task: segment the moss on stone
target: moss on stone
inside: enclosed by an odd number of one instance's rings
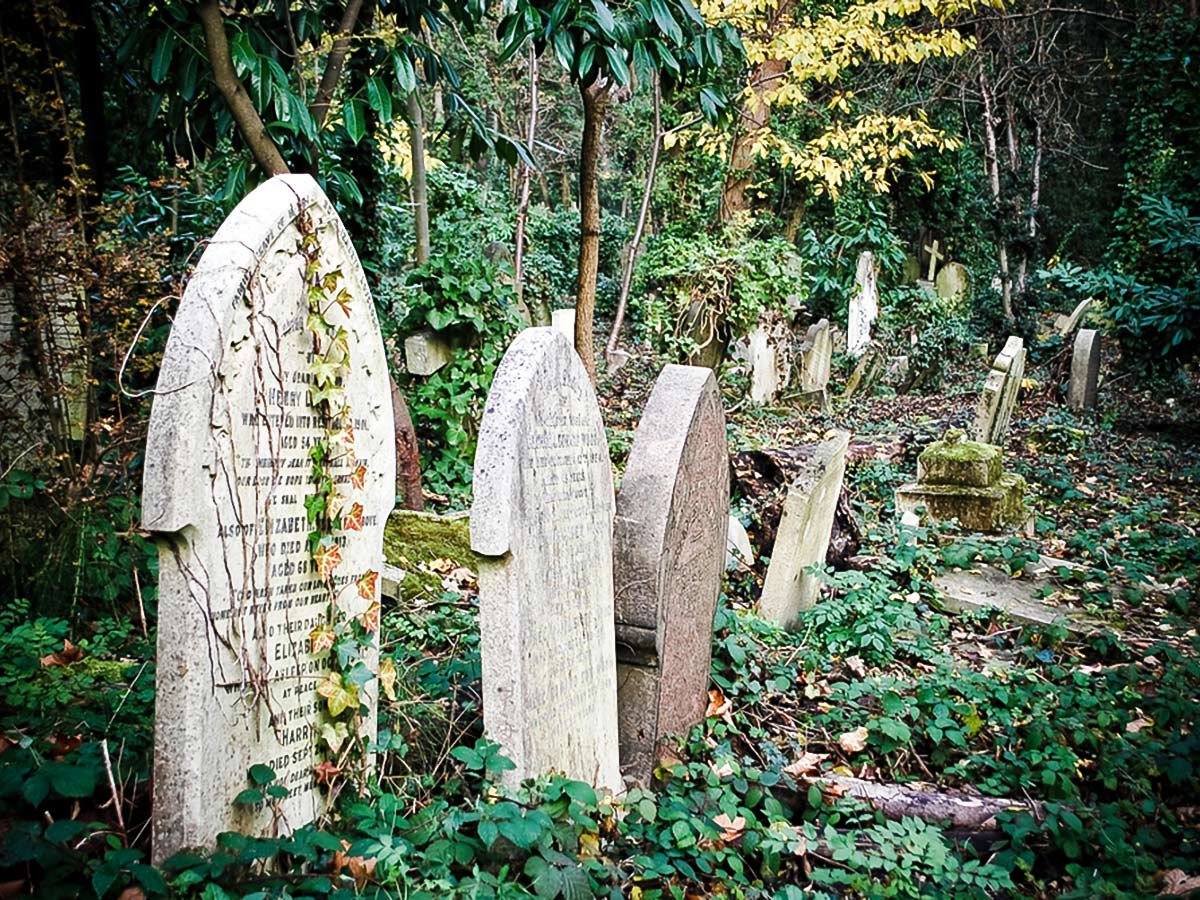
[[[988,487],[942,484],[907,484],[896,491],[897,512],[915,511],[924,507],[927,517],[936,522],[946,522],[955,519],[963,529],[982,532],[994,532],[1020,527],[1028,516],[1024,502],[1026,483],[1022,476],[1010,473],[1001,476],[994,485]]]
[[[938,484],[965,485],[982,488],[994,486],[1003,474],[1002,458],[1000,449],[992,445],[974,441],[961,440],[961,434],[947,434],[946,439],[932,443],[918,457],[918,481],[923,484]]]
[[[449,559],[457,565],[477,570],[478,557],[470,548],[469,521],[468,516],[442,516],[430,513],[397,510],[389,517],[384,534],[384,555],[386,562],[404,571],[406,575],[400,585],[401,599],[409,600],[423,596],[436,595],[441,592],[441,576],[427,568],[434,560]]]

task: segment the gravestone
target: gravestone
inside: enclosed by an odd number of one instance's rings
[[[832,358],[832,338],[830,332],[830,325],[827,319],[821,319],[807,330],[804,341],[799,348],[799,388],[803,398],[823,403],[826,399],[826,388],[831,374]]]
[[[871,393],[883,373],[888,360],[879,345],[871,344],[860,358],[845,385],[841,396],[843,400],[848,400],[860,393],[867,395]]]
[[[1074,310],[1068,315],[1059,314],[1055,319],[1054,325],[1059,335],[1064,338],[1068,337],[1073,330],[1078,326],[1085,316],[1093,302],[1093,298],[1086,298],[1078,303]]]
[[[973,438],[984,443],[1002,444],[1006,439],[1024,372],[1025,352],[1022,339],[1011,335],[994,361],[985,382],[978,405]]]
[[[945,258],[945,253],[939,253],[939,241],[933,240],[931,245],[924,246],[925,252],[929,254],[929,262],[927,278],[926,280],[930,282],[935,282],[936,273],[938,269],[938,265],[941,260]]]
[[[872,325],[878,317],[878,292],[876,271],[872,253],[864,250],[860,255],[858,260],[855,283],[855,292],[850,301],[848,320],[847,352],[854,358],[858,358],[870,345]]]
[[[424,328],[405,338],[405,367],[410,374],[424,376],[433,374],[451,362],[454,357],[454,350],[451,344],[431,328]]]
[[[159,547],[158,660],[154,768],[154,856],[159,861],[184,848],[211,846],[219,831],[264,835],[299,827],[318,818],[326,806],[313,767],[326,758],[317,745],[326,707],[316,688],[331,668],[330,651],[310,652],[318,629],[358,618],[377,629],[383,529],[395,497],[393,414],[384,348],[372,299],[352,244],[330,202],[310,176],[273,177],[242,200],[210,241],[185,290],[164,354],[147,437],[142,520]],[[311,450],[325,449],[324,471],[333,483],[325,503],[340,507],[315,558],[309,551],[307,506],[315,471]],[[269,766],[288,793],[276,810],[233,804],[253,764]],[[374,683],[367,683],[360,699],[367,709],[353,725],[369,738],[374,732]],[[374,669],[378,652],[367,649],[365,662]]]
[[[503,776],[510,785],[555,769],[581,781],[616,790],[621,787],[618,746],[612,535],[614,508],[613,481],[605,433],[594,391],[572,344],[554,327],[533,327],[518,334],[497,370],[484,410],[474,466],[474,498],[470,522],[471,547],[479,556],[479,603],[485,732],[517,766]]]
[[[728,519],[726,569],[730,571],[742,569],[748,570],[754,565],[755,559],[753,547],[745,527],[737,517],[729,514]]]
[[[1068,406],[1072,409],[1078,411],[1092,408],[1096,405],[1101,358],[1101,337],[1098,331],[1093,329],[1080,329],[1074,342],[1068,396]]]
[[[684,735],[705,716],[713,622],[725,562],[728,519],[729,479],[724,412],[714,373],[708,368],[667,365],[658,378],[638,426],[616,503],[614,572],[616,605],[617,673],[622,773],[648,786],[656,760],[659,740],[666,735]]]
[[[971,281],[970,273],[966,266],[957,262],[949,262],[939,270],[935,280],[935,288],[938,295],[956,306],[960,305],[970,297]]]
[[[574,308],[564,308],[551,311],[552,327],[560,331],[574,347],[575,333],[575,324],[576,312]]]
[[[759,603],[759,612],[763,617],[784,627],[791,627],[801,612],[812,607],[819,594],[821,581],[806,569],[815,564],[824,565],[845,470],[845,457],[850,433],[838,430],[834,437],[822,443],[788,489]]]
[[[731,352],[732,358],[743,364],[749,376],[749,398],[755,405],[769,405],[777,399],[780,393],[789,384],[791,364],[790,343],[791,332],[783,317],[773,312],[767,312],[744,339],[734,343]]]

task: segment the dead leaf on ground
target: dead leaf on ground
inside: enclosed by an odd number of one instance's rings
[[[845,665],[853,674],[860,678],[865,677],[866,673],[866,667],[864,662],[861,657],[855,655],[845,659]]]
[[[746,819],[742,815],[732,819],[723,813],[713,818],[714,824],[721,829],[721,839],[728,844],[740,840],[745,830]]]
[[[350,845],[348,841],[343,840],[342,845],[345,849],[336,851],[332,861],[332,867],[334,875],[340,875],[344,870],[348,870],[355,883],[357,890],[361,891],[368,883],[375,870],[377,862],[375,858],[367,859],[360,856],[350,856],[344,851],[349,849]]]
[[[852,731],[843,733],[838,739],[838,745],[844,752],[851,753],[855,753],[863,751],[866,746],[866,741],[869,733],[867,728],[864,726]]]
[[[732,701],[726,698],[719,689],[713,689],[708,691],[710,700],[706,713],[706,717],[720,717],[728,724],[732,726],[733,724],[731,713]]]
[[[40,662],[42,666],[47,668],[68,665],[81,659],[84,655],[83,649],[76,646],[68,639],[64,639],[62,649],[46,656],[40,658]]]
[[[1146,727],[1154,723],[1150,720],[1142,716],[1127,723],[1125,727],[1126,733],[1137,734]]]
[[[710,764],[710,769],[716,777],[721,778],[727,777],[733,775],[734,773],[733,767],[727,762],[723,762],[719,767],[714,763]]]
[[[1163,873],[1163,885],[1159,896],[1187,896],[1200,889],[1200,876],[1190,876],[1181,869],[1172,869]]]
[[[819,773],[821,763],[829,758],[829,754],[821,754],[806,752],[782,770],[786,774],[796,777],[802,777]]]
[[[325,760],[313,766],[313,770],[317,778],[318,783],[327,785],[331,784],[334,777],[340,773],[340,769],[336,764],[329,760]]]
[[[49,755],[56,760],[60,760],[68,754],[81,746],[82,742],[82,734],[70,735],[64,735],[54,734],[46,738],[46,742],[50,745],[51,750]]]

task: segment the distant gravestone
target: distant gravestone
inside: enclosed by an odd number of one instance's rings
[[[883,373],[887,360],[881,348],[873,344],[861,356],[845,385],[841,396],[843,400],[848,400],[858,394],[870,395]]]
[[[551,315],[552,321],[552,326],[560,332],[574,347],[575,333],[575,326],[576,312],[574,308],[565,308],[553,310]]]
[[[431,328],[424,328],[405,338],[405,365],[408,372],[413,375],[424,376],[433,374],[451,362],[454,356],[454,350],[451,344]]]
[[[554,770],[581,781],[616,790],[621,787],[618,744],[612,536],[614,507],[613,480],[604,427],[588,376],[571,343],[554,327],[533,327],[518,334],[497,370],[485,407],[474,465],[474,497],[470,521],[471,548],[479,555],[479,603],[485,732],[517,766],[504,776],[510,784]]]
[[[1074,310],[1068,315],[1058,315],[1055,320],[1055,327],[1061,337],[1066,338],[1078,326],[1085,316],[1093,302],[1093,298],[1086,298],[1078,303]]]
[[[707,699],[713,619],[725,564],[729,493],[729,471],[724,414],[715,378],[709,368],[667,365],[658,378],[637,429],[616,505],[614,564],[621,764],[623,774],[648,785],[656,759],[659,740],[666,735],[683,735],[704,717]]]
[[[970,273],[966,266],[957,262],[949,262],[939,270],[935,280],[935,288],[938,295],[954,304],[960,304],[970,297],[971,283]]]
[[[1011,335],[996,358],[986,379],[977,409],[973,438],[984,443],[1002,444],[1006,439],[1023,376],[1025,363],[1025,351],[1022,339]]]
[[[799,387],[803,396],[810,398],[818,398],[823,402],[832,367],[832,337],[830,331],[830,325],[827,319],[822,319],[807,330],[804,341],[799,350]]]
[[[876,271],[872,253],[864,250],[860,255],[858,260],[855,283],[855,292],[850,301],[848,319],[847,352],[856,359],[867,349],[871,341],[871,328],[878,316],[878,292]]]
[[[845,459],[849,438],[849,432],[839,431],[833,438],[821,444],[803,470],[788,489],[759,604],[759,612],[764,618],[789,628],[801,612],[812,607],[820,592],[820,579],[806,570],[814,564],[824,565],[845,470]]]
[[[1093,329],[1080,329],[1074,342],[1068,394],[1068,407],[1077,411],[1093,408],[1096,404],[1101,360],[1101,337],[1098,331]]]
[[[142,526],[154,533],[159,549],[157,680],[154,768],[154,855],[159,861],[185,848],[210,846],[223,830],[263,836],[300,827],[318,817],[326,806],[313,767],[324,758],[317,743],[324,703],[316,688],[330,668],[329,649],[310,653],[314,628],[362,616],[377,623],[383,528],[395,500],[393,413],[384,348],[371,296],[352,244],[328,199],[309,175],[273,177],[241,201],[209,243],[183,295],[163,358],[147,437]],[[309,552],[307,504],[315,471],[310,452],[321,445],[328,451],[323,466],[334,486],[328,500],[340,508],[318,562]],[[233,804],[253,764],[269,766],[288,793],[276,810]],[[364,685],[362,731],[374,735],[374,688]],[[333,286],[313,302],[305,274],[309,265]],[[310,330],[311,302],[318,303],[329,330]],[[338,370],[335,380],[317,383],[320,366]],[[367,650],[366,663],[374,669],[378,653]]]
[[[927,278],[926,280],[932,283],[935,282],[936,273],[938,269],[940,261],[945,258],[945,254],[939,252],[939,241],[933,240],[932,244],[924,246],[924,251],[929,254],[929,262]]]
[[[791,332],[785,320],[777,314],[767,313],[755,326],[744,339],[734,344],[731,356],[744,365],[749,376],[749,398],[755,405],[769,405],[775,402],[781,391],[789,384],[791,364],[790,341]]]

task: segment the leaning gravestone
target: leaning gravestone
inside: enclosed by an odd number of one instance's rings
[[[1023,376],[1025,361],[1025,351],[1022,339],[1011,335],[996,358],[986,379],[978,406],[973,436],[975,440],[993,444],[1003,444],[1006,438]]]
[[[799,348],[799,388],[803,399],[823,404],[827,400],[826,389],[830,377],[832,364],[832,338],[830,332],[830,325],[827,319],[822,319],[807,329],[804,341]]]
[[[821,444],[798,477],[789,486],[759,603],[759,610],[763,618],[789,628],[801,612],[812,607],[820,591],[820,579],[806,570],[814,564],[823,565],[826,557],[845,470],[845,459],[849,438],[849,432],[838,430],[833,438]]]
[[[618,748],[612,537],[614,508],[613,479],[603,423],[589,378],[570,342],[555,327],[534,327],[521,332],[507,351],[497,371],[484,409],[474,467],[474,498],[470,522],[471,547],[479,556],[479,601],[485,732],[517,766],[504,776],[511,785],[554,769],[578,780],[614,790],[621,789]]]
[[[1077,411],[1093,408],[1096,404],[1101,360],[1101,337],[1098,331],[1093,329],[1080,329],[1074,342],[1068,396],[1068,407]]]
[[[617,673],[622,773],[648,785],[661,737],[683,734],[705,717],[713,620],[725,563],[729,478],[724,414],[715,378],[710,368],[667,365],[658,378],[637,429],[616,505],[614,574],[616,603]]]
[[[877,279],[873,257],[871,251],[864,251],[859,255],[855,281],[855,292],[850,301],[848,319],[847,352],[856,359],[869,347],[871,340],[871,328],[879,313]]]
[[[147,437],[142,526],[154,533],[159,547],[158,668],[154,766],[154,857],[160,861],[182,849],[209,846],[223,830],[265,836],[311,823],[326,806],[313,769],[324,757],[317,738],[329,721],[318,687],[333,665],[328,647],[311,652],[325,630],[358,618],[369,632],[377,627],[383,528],[394,502],[393,414],[385,355],[374,305],[353,247],[329,200],[309,176],[279,176],[263,184],[238,204],[207,247],[184,293],[164,354]],[[234,803],[255,763],[270,767],[288,794],[275,809]],[[329,477],[325,507],[338,507],[315,554],[310,554],[308,505],[317,474]],[[350,726],[369,738],[374,732],[374,686],[352,708]],[[366,649],[367,666],[374,669],[378,653]]]

